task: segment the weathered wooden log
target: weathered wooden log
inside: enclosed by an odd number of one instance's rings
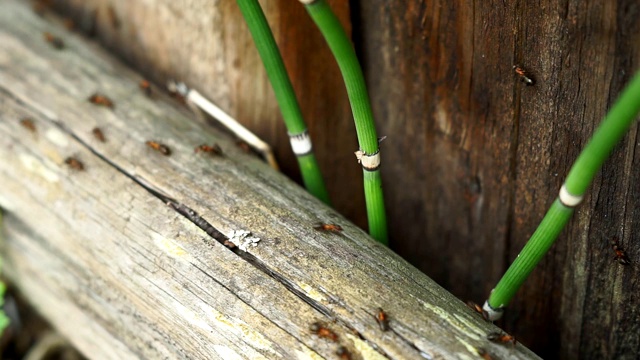
[[[292,152],[279,109],[262,63],[241,13],[234,0],[212,2],[208,0],[194,0],[178,5],[174,0],[56,0],[51,2],[54,8],[70,17],[78,30],[96,37],[102,44],[153,80],[164,81],[169,77],[185,81],[214,101],[261,137],[271,142],[283,172],[299,179],[298,165]],[[350,165],[353,154],[357,149],[356,136],[345,87],[338,68],[322,36],[306,13],[303,5],[294,1],[261,1],[280,48],[313,140],[317,158],[324,174],[334,207],[361,226],[367,226],[362,181],[345,182],[344,179],[360,179],[362,170]],[[350,29],[348,0],[329,0],[346,28]]]
[[[495,358],[536,358],[523,345],[509,346],[489,342],[486,335],[499,330],[390,250],[372,241],[366,234],[255,157],[240,150],[227,135],[194,120],[190,114],[155,88],[150,97],[137,87],[141,77],[114,60],[96,46],[31,12],[24,2],[4,0],[0,7],[0,206],[5,210],[3,256],[7,276],[45,317],[89,357],[105,359],[148,358],[337,358],[348,351],[352,359],[473,358],[486,353]],[[261,240],[243,250],[224,246],[233,230],[247,230]],[[225,155],[194,153],[194,146],[218,143]],[[340,232],[322,232],[313,228],[319,223],[336,223],[344,229]],[[96,93],[108,96],[114,106],[100,106],[87,100]],[[385,332],[375,319],[379,307],[389,316],[389,329]],[[144,144],[154,140],[169,147],[171,154],[159,152]],[[60,38],[59,42],[43,39],[43,32]],[[102,130],[104,140],[94,134],[96,127]]]
[[[640,65],[640,25],[636,0],[602,1],[483,1],[410,0],[392,3],[385,0],[331,0],[331,5],[348,29],[353,26],[353,38],[368,84],[379,134],[384,135],[382,172],[392,249],[459,298],[483,301],[524,245],[556,195],[569,168],[612,102]],[[544,358],[594,357],[599,358],[638,358],[640,315],[635,309],[640,305],[640,266],[613,266],[610,239],[617,235],[632,263],[640,263],[639,211],[634,211],[640,203],[639,127],[635,125],[613,154],[558,241],[514,299],[499,324]],[[54,7],[142,73],[158,81],[177,76],[191,83],[274,145],[284,172],[294,177],[297,171],[263,68],[234,1],[191,0],[179,3],[173,0],[53,0]],[[279,43],[311,130],[315,148],[336,209],[357,224],[366,225],[359,169],[351,165],[356,143],[342,79],[320,35],[296,0],[260,0]],[[511,68],[518,63],[536,80],[535,86],[525,86]]]

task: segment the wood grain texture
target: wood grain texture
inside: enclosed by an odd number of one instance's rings
[[[118,0],[54,0],[54,7],[73,18],[83,32],[92,34],[104,45],[157,83],[164,84],[169,79],[178,79],[198,90],[247,127],[271,144],[283,172],[300,183],[298,166],[290,147],[286,129],[268,78],[243,18],[234,0],[190,0],[179,4],[170,0],[140,1]],[[337,66],[326,43],[300,3],[295,1],[265,0],[260,2],[272,29],[295,88],[334,207],[361,227],[366,227],[366,214],[364,208],[364,192],[361,179],[361,170],[352,154],[357,148],[357,140],[345,88]],[[345,0],[332,0],[332,4],[338,16],[349,30],[349,6]],[[343,179],[355,179],[348,182]]]
[[[480,347],[497,358],[537,358],[520,344],[510,347],[489,343],[485,335],[498,329],[388,249],[374,242],[361,230],[253,156],[243,153],[228,137],[192,119],[191,115],[158,93],[151,99],[136,87],[140,76],[110,58],[102,49],[34,15],[21,1],[5,0],[0,6],[0,206],[5,210],[3,254],[7,274],[43,314],[86,355],[96,358],[200,358],[204,359],[277,358],[336,358],[337,346],[345,346],[355,359],[475,358]],[[245,252],[220,245],[234,229],[247,229],[263,240]],[[198,212],[211,228],[203,229],[166,204],[167,199]],[[225,157],[211,157],[194,154],[195,145],[215,142],[222,147]],[[309,326],[320,320],[339,336],[336,343],[311,333]],[[86,99],[97,90],[113,99],[114,108],[98,107]],[[373,317],[378,306],[389,313],[391,330],[383,333]],[[339,234],[316,232],[312,226],[319,222],[339,223],[345,230]],[[41,38],[45,30],[61,36],[66,48],[57,51]],[[172,155],[166,156],[144,145],[150,139],[168,145]],[[70,156],[82,162],[84,170],[73,169],[64,162]],[[19,123],[25,116],[33,120],[36,129],[34,133]],[[98,141],[91,132],[99,125],[107,142]]]
[[[351,9],[355,15],[354,34],[366,71],[381,133],[392,134],[383,149],[387,201],[395,250],[461,299],[483,300],[531,235],[555,196],[570,166],[610,106],[640,63],[640,27],[635,20],[640,10],[636,2],[560,1],[525,2],[521,1],[409,1],[394,6],[382,1],[363,1]],[[625,267],[614,262],[609,239],[618,235],[634,264],[640,264],[639,234],[640,176],[638,169],[638,129],[637,124],[612,155],[570,224],[509,307],[502,326],[545,358],[636,358],[640,355],[639,266]],[[525,87],[512,71],[514,63],[529,69],[537,84]],[[392,143],[397,137],[403,144]]]

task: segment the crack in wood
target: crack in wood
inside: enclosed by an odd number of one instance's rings
[[[94,155],[140,186],[145,190],[204,231],[211,237],[258,270],[276,281],[298,298],[331,320],[344,326],[350,333],[369,345],[382,356],[388,358],[390,357],[373,342],[365,338],[362,334],[346,321],[337,317],[331,310],[309,296],[290,280],[270,267],[251,253],[227,246],[229,238],[207,221],[195,211],[186,205],[179,202],[153,185],[143,177],[131,174],[102,154],[76,134],[61,121],[48,115],[31,104],[23,101],[8,89],[0,87],[0,91],[19,103],[35,112],[39,113],[54,124],[60,130],[72,138]],[[413,344],[405,340],[411,347],[419,351]]]

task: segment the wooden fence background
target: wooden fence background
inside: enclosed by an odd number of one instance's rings
[[[570,166],[612,102],[640,64],[640,5],[634,0],[449,1],[439,0],[391,2],[379,0],[332,0],[331,5],[351,32],[367,78],[380,135],[389,136],[382,146],[382,171],[390,228],[391,248],[461,299],[482,302],[534,230],[556,194]],[[640,282],[640,231],[640,165],[638,129],[635,125],[612,155],[561,237],[513,301],[500,325],[544,358],[637,358],[640,353]],[[52,6],[133,66],[161,85],[169,78],[182,80],[201,91],[273,145],[284,172],[297,180],[298,176],[275,99],[245,24],[234,1],[110,0],[55,0]],[[361,226],[366,226],[360,172],[352,153],[358,148],[346,95],[339,71],[321,37],[299,3],[293,0],[261,1],[275,33],[303,109],[336,209]],[[613,262],[609,239],[618,236],[633,264],[625,267]],[[515,63],[528,68],[537,83],[526,88],[511,71]]]

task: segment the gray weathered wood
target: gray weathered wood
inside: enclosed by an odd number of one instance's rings
[[[184,81],[212,99],[226,111],[272,145],[283,172],[294,178],[300,178],[298,164],[291,150],[285,127],[263,65],[235,0],[189,0],[179,4],[172,0],[55,0],[54,7],[73,19],[77,30],[93,36],[114,53],[119,55],[150,79],[163,83],[169,78]],[[354,162],[353,152],[357,149],[357,140],[345,87],[335,60],[320,33],[307,15],[303,5],[294,1],[261,0],[267,18],[272,28],[300,103],[334,207],[361,226],[367,226],[362,181],[345,182],[344,179],[361,179],[361,170]],[[349,2],[344,0],[328,0],[349,32]]]
[[[372,241],[366,234],[255,157],[242,152],[229,137],[198,122],[159,92],[150,99],[136,87],[141,77],[110,58],[100,48],[34,15],[23,2],[4,0],[0,5],[0,204],[5,211],[3,254],[6,274],[46,318],[88,356],[96,358],[197,358],[208,359],[263,358],[335,358],[339,345],[347,347],[355,359],[397,358],[475,358],[480,347],[496,358],[536,358],[523,346],[508,347],[487,342],[486,334],[499,330],[390,250]],[[154,192],[162,194],[198,212],[216,229],[225,235],[236,229],[247,229],[262,240],[247,253],[220,245],[225,236],[211,236],[163,202]],[[313,334],[308,327],[321,320],[339,336],[337,343]],[[225,157],[193,153],[196,145],[216,142],[224,149]],[[86,100],[95,91],[108,95],[115,102],[115,109],[95,106]],[[373,316],[379,306],[389,313],[391,331],[381,331]],[[318,222],[339,223],[345,230],[339,234],[317,232],[312,228]],[[42,39],[43,31],[60,35],[66,47],[58,51]],[[164,156],[144,145],[147,140],[157,140],[171,147],[171,156]],[[71,156],[84,163],[84,170],[71,169],[64,160]],[[95,139],[90,131],[97,125],[105,132],[105,144]],[[35,134],[20,124],[19,119],[30,117],[36,126]]]

